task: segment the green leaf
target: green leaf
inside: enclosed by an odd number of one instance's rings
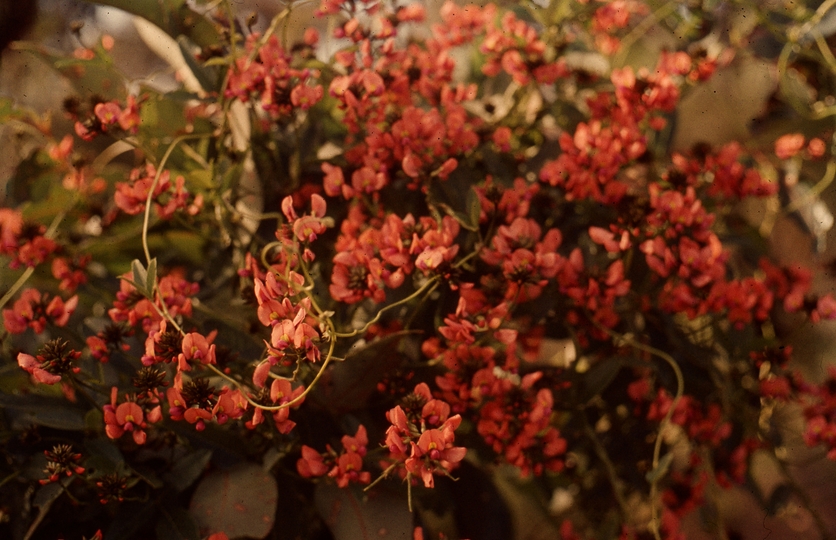
[[[580,385],[582,400],[587,401],[598,396],[606,390],[614,380],[623,366],[622,358],[615,357],[602,360],[593,365],[592,367],[581,375],[581,385]]]
[[[386,538],[398,539],[403,538],[411,538],[413,533],[412,516],[408,508],[404,490],[396,491],[384,483],[375,488],[376,497],[366,496],[361,489],[352,486],[343,490],[332,483],[319,483],[315,493],[315,502],[317,510],[328,526],[335,540],[370,540],[380,538],[379,531],[386,531]]]
[[[151,297],[155,286],[157,281],[157,259],[153,258],[149,263],[145,282],[146,286],[146,291],[148,291],[148,296]]]
[[[199,540],[200,536],[197,524],[188,512],[178,507],[169,507],[165,505],[161,505],[161,515],[155,527],[157,540]]]
[[[107,101],[112,100],[124,100],[127,94],[123,76],[115,68],[111,59],[101,47],[94,48],[95,56],[90,59],[78,59],[53,52],[41,46],[27,43],[24,48],[44,61],[58,71],[73,87],[80,96],[85,97],[94,94]]]
[[[133,278],[130,282],[136,289],[146,297],[150,297],[150,291],[148,291],[147,286],[148,273],[142,264],[138,259],[134,259],[131,263],[132,275]]]
[[[214,57],[207,60],[203,65],[207,67],[215,67],[222,66],[226,67],[230,65],[231,61],[229,57]]]
[[[205,190],[209,190],[214,187],[214,183],[212,174],[210,170],[197,169],[187,173],[186,178],[190,188],[196,188]]]
[[[481,203],[475,190],[471,189],[468,193],[467,198],[467,206],[469,213],[469,222],[476,228],[473,230],[478,230],[478,228],[481,212]]]
[[[69,404],[65,399],[26,399],[22,396],[14,396],[11,400],[0,399],[0,403],[5,409],[13,421],[14,425],[24,428],[33,424],[58,429],[72,431],[82,431],[86,429],[85,416],[85,411]],[[4,398],[13,396],[0,396],[0,398]]]
[[[154,489],[159,489],[163,488],[165,484],[163,481],[152,467],[136,464],[138,465],[133,466],[133,472]]]
[[[199,449],[180,458],[173,463],[171,471],[163,475],[163,479],[171,488],[177,492],[181,492],[191,486],[200,476],[207,467],[212,456],[212,451],[207,449]]]
[[[3,371],[0,375],[0,394],[15,394],[21,389],[27,386],[30,376],[24,370],[19,368],[16,364],[11,364],[4,367]]]
[[[96,4],[113,6],[146,19],[173,37],[184,35],[188,36],[192,41],[200,46],[205,46],[218,43],[222,40],[214,26],[208,20],[185,5],[185,0],[95,0]]]
[[[177,41],[184,59],[189,68],[203,89],[210,92],[219,90],[219,73],[217,69],[198,63],[192,51],[194,45],[184,36],[178,36]]]
[[[158,509],[158,505],[136,502],[126,502],[119,505],[110,526],[103,536],[108,540],[130,540],[136,538],[135,533],[157,513]]]
[[[399,342],[411,332],[397,332],[375,340],[348,353],[344,361],[335,365],[327,372],[312,393],[316,399],[328,404],[329,409],[333,411],[351,411],[366,406],[367,401],[376,390],[378,381],[389,373],[401,365],[406,357],[398,351]]]
[[[471,231],[477,231],[479,223],[479,213],[474,214],[474,207],[479,205],[478,197],[470,184],[470,178],[460,172],[461,166],[450,175],[447,180],[433,179],[429,186],[428,201],[439,208],[452,217],[464,228]]]
[[[110,472],[118,470],[125,462],[124,457],[116,445],[110,439],[100,438],[85,441],[85,448],[90,456],[88,459],[96,458],[107,467]]]
[[[52,482],[39,487],[32,500],[32,505],[42,508],[47,508],[60,496],[63,491],[62,485],[58,482]]]
[[[190,512],[201,530],[223,531],[231,538],[246,536],[257,538],[264,538],[274,526],[278,492],[276,480],[259,465],[246,464],[227,470],[217,471],[208,475],[198,484],[191,502]]]
[[[670,467],[673,457],[673,453],[666,453],[659,461],[657,467],[647,473],[646,478],[649,483],[654,483],[666,475]],[[661,436],[660,434],[656,436]]]
[[[182,230],[166,231],[163,237],[167,250],[175,249],[183,256],[196,265],[201,265],[205,263],[205,258],[204,247],[207,243],[207,239],[200,235],[190,231]]]
[[[159,144],[158,138],[167,138],[173,132],[180,132],[186,125],[183,103],[166,95],[155,94],[144,102],[140,111],[141,125],[140,136],[150,144],[153,144],[160,158],[168,146]],[[172,156],[172,161],[181,155],[178,150]]]
[[[101,410],[97,409],[90,409],[85,415],[84,419],[85,421],[86,429],[94,432],[102,429],[104,425],[103,414]]]

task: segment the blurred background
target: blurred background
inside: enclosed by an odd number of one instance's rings
[[[112,52],[117,67],[131,83],[170,91],[180,84],[164,50],[155,50],[153,39],[141,34],[135,17],[115,8],[74,0],[0,0],[0,94],[51,118],[54,133],[72,132],[72,125],[62,112],[63,101],[74,93],[72,87],[54,69],[29,50],[34,47],[69,55],[81,47],[91,47],[107,34],[116,39]],[[706,35],[706,47],[714,40],[732,42],[743,51],[709,80],[687,92],[678,109],[670,150],[688,149],[701,142],[716,146],[736,139],[753,149],[770,152],[776,136],[788,132],[821,129],[777,104],[778,81],[776,63],[782,45],[753,25],[756,17],[748,17],[744,3],[718,3],[711,31]],[[754,478],[762,493],[772,494],[765,511],[745,485],[721,494],[720,513],[740,540],[818,539],[807,504],[812,505],[822,516],[836,516],[836,464],[827,460],[820,449],[807,449],[800,437],[800,412],[789,409],[775,412],[786,432],[789,474],[807,493],[810,501],[794,501],[783,486],[784,476],[771,461],[756,464]],[[770,226],[769,239],[774,257],[783,264],[800,264],[815,271],[815,293],[836,292],[836,240],[831,209],[836,207],[836,191],[831,186],[793,215],[782,217]],[[821,381],[828,366],[836,366],[836,323],[823,323],[814,327],[802,320],[786,320],[785,336],[794,347],[797,366],[809,380]],[[519,483],[510,476],[499,488],[512,515],[518,539],[557,539],[557,531],[539,507],[527,500]],[[0,206],[5,183],[32,150],[32,141],[21,135],[14,126],[0,124]],[[626,62],[636,65],[653,65],[660,50],[683,48],[678,38],[655,25],[630,47]],[[276,0],[233,0],[239,22],[261,31],[285,5]],[[315,2],[294,9],[289,28],[291,39],[313,24],[324,30],[326,23],[314,18]],[[819,27],[831,51],[836,43],[836,10],[831,10]],[[708,539],[699,522],[706,517],[695,511],[690,520],[689,538]],[[757,225],[764,215],[764,208],[746,208],[748,218]],[[799,80],[798,99],[809,99],[809,81]],[[439,1],[425,2],[430,20],[438,17]],[[814,185],[821,174],[813,170],[806,185]]]

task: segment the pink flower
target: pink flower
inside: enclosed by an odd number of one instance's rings
[[[30,373],[37,382],[45,384],[55,384],[61,380],[61,376],[52,374],[41,368],[41,362],[34,357],[24,353],[18,353],[18,362],[21,368]]]
[[[324,475],[329,471],[328,466],[324,463],[323,458],[320,453],[313,448],[303,444],[301,450],[302,456],[297,462],[297,470],[302,477],[307,478],[319,477]]]
[[[178,357],[178,369],[182,371],[190,371],[191,367],[188,361],[192,360],[196,360],[203,364],[215,364],[215,345],[211,343],[213,336],[211,333],[209,338],[195,332],[184,335],[182,343],[182,352]]]
[[[46,384],[54,384],[60,381],[62,376],[80,372],[80,368],[73,363],[81,356],[81,352],[73,350],[66,341],[59,339],[54,339],[47,342],[39,351],[36,357],[23,353],[18,353],[18,363],[21,368],[30,373],[36,382]]]
[[[411,457],[406,460],[405,464],[407,471],[422,478],[425,487],[434,488],[434,474],[439,471],[443,474],[447,474],[451,470],[464,458],[467,451],[465,447],[456,447],[452,446],[454,439],[452,432],[454,428],[445,428],[440,429],[431,429],[422,433],[417,443],[411,443]],[[456,418],[461,419],[457,414]]]
[[[789,159],[799,153],[804,146],[805,138],[803,134],[799,133],[792,134],[786,134],[777,139],[775,143],[775,155],[780,159]]]
[[[338,487],[346,487],[350,483],[368,484],[370,480],[370,473],[367,471],[362,471],[363,464],[362,457],[358,454],[354,452],[347,452],[342,454],[338,457],[335,465],[328,473],[329,476],[335,478]]]
[[[291,103],[305,111],[322,99],[324,93],[322,85],[310,86],[301,83],[291,91]]]
[[[341,442],[344,448],[348,452],[353,452],[358,454],[362,457],[365,456],[368,443],[366,428],[362,425],[360,425],[356,433],[353,437],[346,435],[342,437]]]
[[[111,439],[118,439],[126,432],[131,432],[135,443],[139,445],[143,444],[146,440],[147,436],[144,430],[146,426],[144,413],[141,407],[134,402],[129,401],[122,403],[117,406],[118,389],[114,386],[111,391],[111,402],[103,408],[106,433]]]

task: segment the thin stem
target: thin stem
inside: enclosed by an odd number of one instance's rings
[[[35,271],[35,267],[27,267],[23,274],[18,279],[0,300],[0,309],[2,309],[11,299],[19,291],[32,275]],[[44,235],[45,238],[50,239],[54,236],[59,225],[66,215],[66,212],[61,212],[55,217]]]
[[[261,251],[260,259],[264,267],[267,269],[271,268],[271,264],[267,262],[267,255],[269,251],[276,247],[281,247],[283,246],[282,242],[277,241],[273,241],[264,246]]]
[[[831,51],[829,46],[820,31],[817,30],[812,33],[819,49],[824,59],[832,71],[836,73],[836,58]]]
[[[788,214],[798,210],[811,202],[825,190],[833,181],[836,176],[836,162],[829,161],[825,173],[821,180],[814,186],[802,197],[794,201],[784,208],[784,212]]]
[[[451,266],[454,268],[459,268],[466,262],[477,255],[479,254],[477,253],[481,250],[477,249],[472,252],[468,254],[468,255],[457,261]]]
[[[408,507],[410,514],[413,510],[412,505],[412,473],[408,472],[406,476],[407,485],[408,491],[407,490],[408,496]]]
[[[34,273],[35,267],[28,267],[24,272],[0,300],[0,309],[2,309],[8,302],[22,287],[31,276]]]
[[[621,488],[621,483],[614,465],[607,454],[606,450],[587,420],[582,410],[580,413],[583,419],[584,427],[584,431],[588,438],[592,443],[595,451],[599,459],[603,462],[608,475],[613,494],[615,497],[621,511],[623,519],[627,519],[631,514],[628,507]]]
[[[836,5],[836,0],[825,0],[816,10],[816,12],[810,18],[804,26],[802,31],[809,31],[819,24],[827,12]]]
[[[659,432],[656,437],[653,454],[652,467],[654,471],[658,468],[660,458],[662,442],[662,435],[671,423],[671,418],[684,392],[684,378],[682,372],[674,358],[669,354],[659,349],[636,341],[630,337],[613,331],[596,321],[588,313],[588,317],[593,324],[612,338],[622,340],[633,347],[658,357],[666,362],[674,371],[677,383],[677,390],[671,405],[660,424]],[[656,540],[661,540],[660,528],[660,522],[657,505],[655,503],[658,493],[658,483],[663,475],[655,474],[650,486],[651,514],[651,528]]]
[[[221,197],[221,201],[230,213],[237,214],[246,218],[262,221],[269,219],[282,219],[283,215],[278,212],[273,212],[259,213],[244,209],[235,208],[231,203],[226,196]]]
[[[613,59],[613,66],[622,66],[626,57],[628,49],[643,36],[645,36],[652,26],[657,22],[672,13],[681,3],[677,1],[673,0],[668,2],[649,15],[631,30],[621,41],[618,51]]]
[[[308,287],[303,287],[302,290],[307,298],[309,299],[314,310],[321,316],[325,313],[319,305],[316,299]],[[306,283],[310,283],[312,287],[314,283],[303,257],[300,255],[298,260],[300,269],[301,269]],[[288,285],[290,285],[290,281],[288,279]]]
[[[364,492],[369,490],[377,484],[384,479],[388,477],[388,476],[399,464],[399,462],[395,462],[388,467],[372,482],[363,489]]]
[[[423,294],[425,290],[433,291],[439,284],[438,278],[431,278],[420,288],[407,297],[384,307],[370,320],[362,327],[348,333],[334,333],[334,337],[341,337],[346,338],[356,336],[365,332],[375,323],[380,319],[383,313],[391,309],[405,304],[417,298]]]
[[[150,251],[148,245],[148,231],[150,219],[150,212],[155,190],[158,184],[166,163],[174,150],[183,140],[193,139],[206,137],[209,135],[203,134],[193,134],[189,135],[183,135],[175,138],[169,146],[156,168],[156,173],[153,181],[148,193],[146,200],[142,232],[142,243],[147,263],[150,264],[151,260]]]
[[[173,317],[170,313],[165,302],[165,301],[160,292],[156,282],[155,281],[154,288],[158,296],[161,309],[156,304],[156,302],[151,302],[160,315],[170,322],[181,335],[185,335],[185,333],[182,329],[180,325],[175,321]]]
[[[7,483],[14,479],[22,473],[19,471],[15,471],[8,476],[1,480],[0,481],[0,487],[1,487]]]
[[[314,387],[323,374],[330,363],[334,359],[333,354],[335,346],[335,341],[332,338],[326,358],[321,368],[317,374],[301,394],[289,402],[275,406],[267,406],[256,402],[245,394],[243,396],[249,404],[257,408],[267,411],[275,411],[291,407],[301,402]],[[205,365],[216,374],[234,385],[238,388],[246,389],[240,382],[228,376],[215,366],[210,363]]]

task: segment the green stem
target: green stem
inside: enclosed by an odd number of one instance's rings
[[[829,161],[825,173],[821,180],[814,186],[802,197],[792,202],[784,209],[784,213],[789,214],[798,210],[811,202],[822,193],[833,181],[836,176],[836,162]]]
[[[301,394],[289,402],[275,406],[268,406],[258,403],[253,400],[245,393],[243,395],[247,402],[254,407],[267,411],[275,411],[291,407],[301,402],[314,387],[323,374],[330,363],[334,359],[333,354],[335,346],[335,341],[332,338],[326,358],[320,370],[314,378]],[[205,365],[216,374],[236,386],[237,388],[247,390],[242,384],[224,373],[214,365],[210,364]]]
[[[617,502],[622,514],[622,519],[627,520],[631,514],[621,488],[621,483],[614,465],[607,453],[605,448],[588,422],[584,413],[581,410],[579,413],[583,419],[584,427],[584,431],[588,439],[592,442],[595,452],[604,465],[608,476],[613,494]]]
[[[395,462],[388,467],[372,482],[363,489],[364,492],[369,490],[377,484],[384,479],[388,477],[388,476],[399,464],[399,462]]]
[[[0,487],[1,487],[7,483],[14,479],[21,474],[20,471],[15,471],[8,476],[0,480]]]
[[[646,35],[650,28],[660,20],[672,13],[682,3],[677,1],[673,0],[668,2],[649,15],[631,30],[622,40],[618,50],[612,62],[613,66],[617,66],[622,67],[629,48],[642,37]]]
[[[193,134],[189,135],[183,135],[175,138],[169,146],[156,168],[156,173],[153,181],[148,193],[146,200],[142,231],[142,242],[143,248],[146,258],[146,262],[150,265],[151,260],[150,251],[148,245],[148,233],[150,218],[150,212],[155,190],[158,184],[166,163],[174,150],[182,141],[187,140],[207,137],[209,135],[203,134]]]
[[[335,337],[347,338],[356,336],[365,332],[375,323],[380,319],[384,312],[399,306],[406,304],[419,297],[426,291],[431,292],[440,284],[437,278],[431,278],[421,287],[407,297],[388,305],[384,307],[370,320],[362,327],[354,330],[348,333],[334,333]]]
[[[594,325],[612,338],[621,340],[635,348],[658,357],[667,363],[675,373],[677,384],[676,394],[670,406],[661,423],[655,442],[652,463],[653,470],[658,469],[661,452],[662,435],[671,423],[672,416],[684,392],[684,378],[682,372],[674,358],[669,354],[659,349],[636,341],[631,337],[617,333],[602,325],[593,319],[590,313],[586,315]],[[661,540],[660,528],[660,520],[655,502],[658,494],[658,483],[663,475],[657,473],[651,482],[650,489],[651,513],[651,528],[656,540]]]
[[[28,267],[18,279],[0,300],[0,310],[9,302],[28,280],[35,271],[35,267]],[[54,236],[59,225],[66,215],[66,212],[60,212],[53,220],[48,229],[44,235],[45,238],[50,239]]]

